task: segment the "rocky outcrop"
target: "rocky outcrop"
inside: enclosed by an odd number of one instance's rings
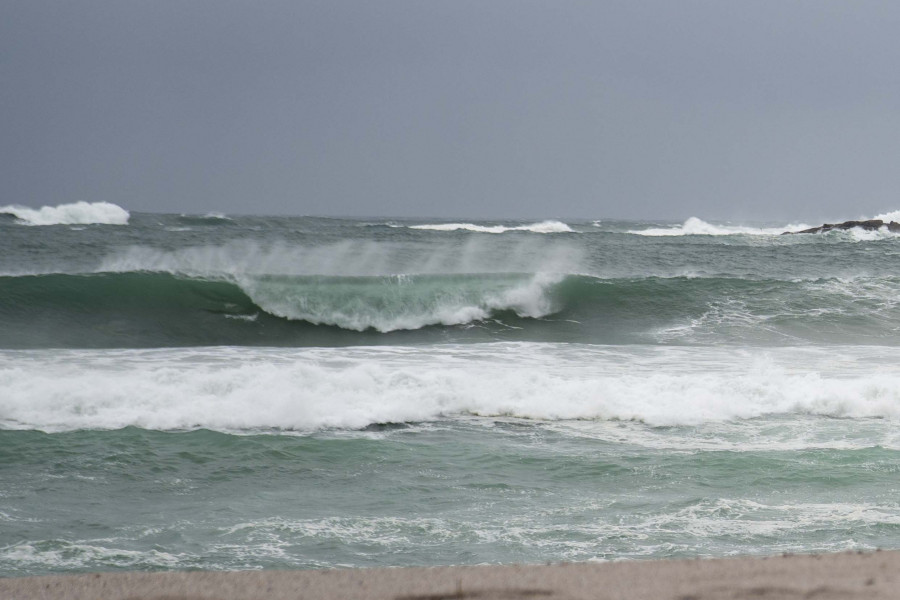
[[[855,221],[847,221],[836,224],[824,224],[821,226],[794,232],[784,232],[784,234],[817,233],[823,233],[835,230],[846,230],[856,228],[860,228],[867,231],[881,230],[885,226],[889,232],[900,232],[900,223],[893,221],[887,223],[879,219],[871,219],[873,220]]]

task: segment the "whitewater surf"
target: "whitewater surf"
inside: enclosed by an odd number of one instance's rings
[[[0,208],[0,503],[0,576],[140,569],[234,569],[465,564],[830,551],[894,546],[900,511],[894,488],[900,451],[900,277],[896,276],[900,237],[888,231],[838,230],[812,235],[780,236],[810,227],[805,223],[642,222],[558,219],[520,221],[373,219],[131,213],[115,204],[87,202],[36,209],[12,205]]]

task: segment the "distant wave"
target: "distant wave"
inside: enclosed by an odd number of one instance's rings
[[[88,224],[127,225],[130,215],[127,211],[115,204],[104,202],[89,203],[81,201],[76,203],[64,204],[53,207],[47,206],[37,209],[14,205],[0,207],[0,213],[13,215],[18,219],[28,225],[53,225]]]
[[[720,225],[711,224],[696,217],[690,217],[682,225],[662,228],[652,228],[628,231],[628,233],[645,236],[672,236],[705,235],[717,236],[734,235],[779,235],[786,231],[796,231],[812,227],[804,224],[792,224],[774,228],[764,228],[744,226]]]
[[[407,227],[420,230],[449,231],[454,231],[463,230],[476,232],[497,234],[512,231],[524,231],[536,233],[570,233],[574,231],[566,224],[562,222],[553,220],[549,220],[541,222],[527,225],[515,226],[505,226],[501,225],[491,226],[480,225],[469,223],[448,223],[413,225]]]
[[[233,221],[231,218],[221,213],[215,212],[211,212],[203,215],[196,215],[182,214],[178,216],[179,221],[186,224],[199,225],[216,225]]]
[[[815,227],[808,224],[789,224],[779,227],[755,227],[743,225],[719,225],[710,223],[696,217],[691,217],[682,224],[665,227],[653,227],[645,229],[628,230],[629,234],[655,237],[705,235],[712,236],[747,235],[766,236],[779,235],[787,231],[794,232]],[[860,241],[879,239],[891,234],[885,228],[881,231],[867,231],[857,228],[849,230],[833,232],[837,234],[849,235],[851,240]],[[900,221],[900,211],[893,211],[877,215],[871,219],[879,219],[886,222],[895,221]],[[860,217],[860,220],[868,220],[868,217]]]

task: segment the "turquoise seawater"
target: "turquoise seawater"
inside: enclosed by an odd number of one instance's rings
[[[46,215],[8,207],[0,229],[0,576],[115,570],[309,568],[639,559],[900,547],[900,237],[886,232],[845,231],[818,235],[778,235],[801,224],[666,223],[599,221],[502,222],[123,214],[96,204]]]

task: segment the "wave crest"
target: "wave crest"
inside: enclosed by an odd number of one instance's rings
[[[900,278],[825,279],[796,281],[687,278],[608,279],[556,272],[377,275],[356,276],[229,274],[192,277],[164,272],[134,272],[0,276],[0,347],[87,347],[236,344],[297,346],[382,343],[390,331],[393,341],[451,341],[497,339],[576,341],[588,343],[704,343],[729,340],[751,345],[793,342],[896,344],[895,328],[900,319],[896,299]]]
[[[60,274],[0,277],[0,284],[6,292],[0,299],[0,347],[17,348],[41,347],[186,346],[225,344],[309,346],[348,343],[371,343],[379,334],[402,331],[411,332],[431,326],[468,325],[498,317],[512,322],[543,317],[564,306],[557,298],[558,283],[565,278],[561,275],[540,274],[422,275],[349,277],[329,276],[253,276],[210,278],[195,278],[156,272],[128,272],[78,275]]]
[[[662,228],[652,228],[628,231],[628,233],[645,236],[677,236],[700,235],[720,236],[729,235],[779,235],[787,231],[795,231],[810,228],[805,224],[791,224],[775,228],[723,225],[716,225],[702,220],[696,217],[690,217],[682,225]]]
[[[483,233],[497,234],[512,231],[520,231],[536,233],[570,233],[574,231],[566,224],[562,222],[554,220],[548,220],[541,222],[527,225],[515,226],[506,226],[500,225],[490,226],[480,225],[469,223],[448,223],[413,225],[407,227],[411,229],[442,231],[457,231],[462,230]]]
[[[496,311],[512,311],[521,317],[539,318],[555,311],[547,291],[563,278],[557,275],[539,274],[533,276],[492,274],[488,275],[356,277],[265,277],[243,278],[239,282],[241,289],[262,309],[270,314],[291,320],[328,325],[356,331],[372,329],[383,333],[400,330],[412,330],[434,325],[460,325],[486,319]]]
[[[233,222],[233,219],[222,213],[218,212],[211,212],[206,214],[182,214],[178,216],[179,222],[191,225],[219,225],[226,223]]]
[[[0,213],[13,215],[18,219],[28,225],[63,225],[88,224],[127,225],[130,217],[129,212],[115,204],[106,202],[98,202],[90,203],[82,201],[76,203],[62,204],[54,207],[46,206],[36,209],[15,205],[0,207]]]

